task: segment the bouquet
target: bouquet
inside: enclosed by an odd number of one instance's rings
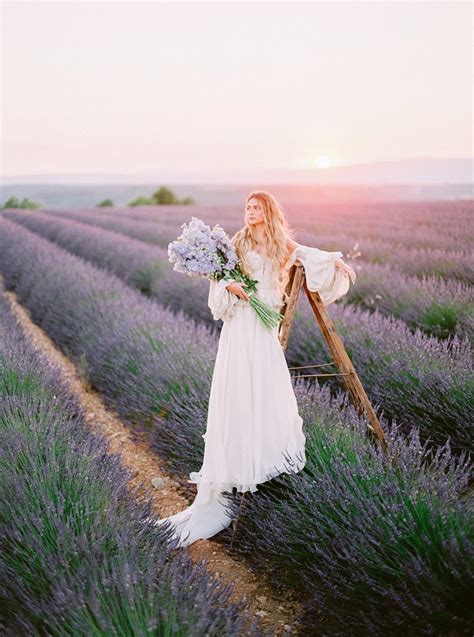
[[[168,245],[169,262],[174,263],[174,271],[185,273],[192,277],[204,277],[210,280],[233,280],[247,284],[246,291],[249,297],[249,303],[255,311],[266,329],[271,329],[277,326],[283,317],[280,313],[272,309],[257,296],[257,287],[258,281],[251,278],[242,272],[237,255],[228,235],[218,223],[212,229],[201,220],[193,216],[191,222],[182,224],[183,232],[177,239]]]

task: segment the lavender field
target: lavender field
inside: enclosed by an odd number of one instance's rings
[[[386,254],[383,263],[376,259],[366,262],[349,251],[345,260],[353,264],[358,274],[357,284],[341,302],[332,306],[332,314],[342,334],[348,351],[372,400],[381,406],[388,419],[396,419],[407,434],[415,423],[425,441],[429,436],[435,444],[442,444],[449,436],[453,451],[474,450],[473,428],[470,424],[474,390],[472,384],[472,348],[474,329],[474,301],[470,258],[465,228],[469,223],[469,209],[448,211],[456,214],[460,225],[458,238],[466,248],[459,252],[459,259],[466,263],[464,280],[421,272],[416,275],[390,263]],[[173,227],[164,212],[165,224],[148,213],[54,213],[10,211],[5,216],[56,243],[69,251],[111,272],[161,305],[214,329],[219,329],[207,306],[207,281],[188,278],[174,272],[167,258],[166,246],[179,232],[179,226]],[[306,298],[301,294],[287,354],[289,366],[297,366],[328,362],[328,353]],[[437,233],[440,244],[442,231],[422,212],[416,222],[409,215],[413,207],[407,207],[402,218],[408,225],[429,229],[428,239],[433,243]],[[338,247],[334,240],[321,245],[314,234],[306,232],[304,242],[333,250]],[[212,223],[217,222],[217,213],[198,209],[198,215]],[[439,263],[456,265],[456,259],[444,254]],[[369,220],[351,224],[368,231]],[[420,234],[417,245],[409,235],[413,249],[420,249],[422,238]],[[389,232],[381,222],[380,235],[385,237]],[[335,225],[333,236],[339,234]],[[451,226],[453,241],[456,236]]]
[[[229,528],[211,539],[264,576],[282,597],[288,592],[302,601],[301,635],[470,635],[474,627],[469,601],[474,571],[472,453],[474,449],[472,348],[474,328],[473,203],[464,201],[294,208],[287,213],[301,244],[340,251],[359,276],[346,297],[330,306],[330,312],[386,434],[389,447],[387,455],[367,441],[364,420],[357,416],[339,381],[313,382],[295,378],[295,390],[307,437],[307,465],[299,475],[284,474],[261,486],[242,510],[234,538]],[[210,384],[221,324],[214,322],[207,306],[208,282],[192,280],[173,271],[165,249],[193,214],[232,233],[243,225],[239,207],[160,206],[152,208],[70,211],[4,211],[0,216],[0,274],[34,321],[77,366],[131,430],[143,433],[170,473],[193,498],[185,478],[200,466]],[[61,616],[74,634],[86,634],[98,614],[104,634],[114,623],[114,607],[130,609],[130,626],[139,617],[142,627],[173,615],[177,634],[242,634],[243,611],[229,604],[228,593],[183,557],[167,559],[162,536],[138,529],[147,507],[130,501],[121,491],[123,472],[114,476],[99,441],[85,433],[80,417],[45,360],[39,363],[22,339],[5,304],[0,303],[1,436],[6,479],[2,494],[4,552],[0,561],[4,583],[0,592],[6,608],[20,607],[22,613],[6,615],[1,621],[18,631],[61,634],[57,626]],[[290,366],[329,362],[329,353],[305,298],[301,294],[286,356]],[[97,562],[110,564],[114,576],[105,592],[111,603],[91,612],[83,591],[70,586],[79,572],[90,594],[102,585]],[[91,561],[66,558],[87,550],[88,529],[77,527],[74,516],[94,502],[96,513],[87,523],[105,531]],[[167,590],[190,580],[197,583],[179,599],[179,613],[163,604]],[[123,568],[134,574],[135,596],[119,585]],[[138,613],[132,612],[139,597],[156,600]],[[42,558],[36,563],[29,558],[32,547]],[[49,531],[40,537],[32,531],[39,526]],[[248,634],[263,634],[256,623]],[[41,480],[41,496],[31,494]],[[75,490],[73,476],[84,482]],[[53,545],[62,548],[48,557]],[[19,533],[31,527],[31,537]],[[49,570],[38,568],[48,560]]]

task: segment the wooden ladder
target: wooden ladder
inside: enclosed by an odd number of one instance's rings
[[[278,331],[279,340],[284,351],[287,347],[294,315],[301,287],[304,287],[305,292],[320,328],[332,355],[334,362],[340,373],[317,374],[303,375],[304,376],[341,376],[358,414],[360,416],[365,412],[369,422],[367,426],[376,436],[380,442],[384,451],[387,452],[387,444],[385,436],[379,421],[350,359],[333,322],[318,292],[308,290],[303,264],[295,263],[291,267],[285,293],[286,300],[280,312],[284,317],[280,323]],[[318,367],[316,364],[307,366],[295,367],[289,369],[301,369],[309,367]]]

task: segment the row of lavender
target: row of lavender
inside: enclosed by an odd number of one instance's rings
[[[170,269],[162,262],[168,259],[165,249],[158,246],[150,246],[121,234],[99,229],[97,226],[74,221],[70,219],[34,212],[11,211],[4,213],[7,217],[19,222],[77,254],[85,257],[112,271],[151,295],[159,296],[161,302],[175,309],[182,309],[192,316],[196,315],[195,305],[199,320],[211,320],[212,316],[203,305],[205,283],[195,284],[195,294],[188,298],[182,277],[172,276]],[[393,316],[402,320],[413,330],[420,329],[425,333],[441,338],[452,336],[474,340],[474,287],[454,280],[446,281],[433,276],[421,278],[408,276],[388,265],[366,263],[356,267],[358,274],[357,285],[351,287],[344,301],[371,311],[378,311],[385,316]],[[167,285],[162,285],[165,278]]]
[[[384,243],[390,251],[401,246],[412,248],[436,249],[441,247],[449,251],[470,251],[474,232],[473,221],[474,201],[465,201],[348,203],[331,204],[327,203],[302,205],[294,204],[285,207],[287,216],[298,230],[303,227],[310,233],[321,236],[339,237],[342,231],[343,236],[352,237],[352,241],[365,241],[369,239]],[[124,208],[99,208],[101,216],[162,223],[176,227],[190,220],[191,214],[204,219],[212,225],[219,223],[230,230],[242,227],[245,207],[240,205],[183,206],[143,206]],[[67,209],[59,214],[70,214]]]
[[[296,390],[308,440],[308,464],[299,475],[283,475],[262,486],[242,509],[233,549],[267,570],[275,585],[290,587],[299,594],[306,610],[304,626],[308,634],[315,630],[322,635],[365,634],[435,634],[448,627],[456,633],[472,631],[473,626],[467,601],[470,590],[474,552],[472,533],[473,502],[466,492],[470,476],[470,462],[464,457],[452,457],[448,447],[433,452],[420,445],[415,431],[406,441],[395,427],[383,422],[389,441],[389,455],[364,441],[364,426],[349,406],[341,410],[342,397],[333,400],[327,390],[308,389],[300,380]],[[83,369],[89,379],[132,427],[141,424],[170,467],[182,478],[200,466],[211,376],[217,345],[216,335],[180,315],[175,316],[116,279],[9,220],[0,219],[0,269],[34,318]],[[229,546],[230,530],[221,533],[220,541]]]
[[[456,228],[456,232],[451,241],[443,239],[443,231],[449,239],[449,230],[446,230],[446,220],[429,242],[423,240],[425,229],[418,231],[400,230],[400,222],[396,220],[390,229],[387,237],[380,240],[375,230],[381,220],[376,219],[372,223],[372,231],[364,223],[357,232],[353,227],[354,223],[349,217],[323,225],[315,232],[308,230],[311,225],[311,219],[305,219],[301,222],[302,228],[297,227],[298,231],[297,239],[300,243],[317,246],[329,250],[342,250],[344,254],[363,263],[369,262],[389,265],[408,275],[420,277],[427,276],[457,280],[472,285],[474,281],[474,273],[469,238],[472,244],[472,232],[467,223]],[[106,211],[95,212],[87,211],[62,211],[47,210],[48,214],[84,221],[101,227],[123,233],[146,242],[166,247],[168,243],[176,237],[179,223],[163,223],[159,217],[153,221],[140,220]],[[197,208],[192,211],[193,216],[200,216],[207,224],[221,223],[230,235],[243,226],[243,219],[237,216],[224,220],[218,212],[210,213],[205,209]],[[188,209],[186,221],[190,220],[191,213]],[[418,236],[419,240],[413,241],[413,236]]]
[[[245,628],[243,606],[230,603],[230,590],[209,576],[203,563],[194,564],[186,553],[170,551],[166,542],[170,529],[152,530],[142,523],[152,510],[151,499],[138,502],[128,492],[129,473],[116,456],[107,455],[107,441],[87,429],[80,406],[62,381],[59,369],[51,364],[25,337],[4,296],[0,296],[0,423],[2,476],[0,494],[2,551],[0,557],[0,630],[4,636],[31,635],[163,634],[176,635],[237,635]],[[251,634],[264,634],[252,620]]]
[[[469,341],[456,338],[441,341],[417,331],[413,334],[402,321],[382,316],[380,312],[370,313],[342,302],[332,306],[331,312],[360,377],[371,399],[383,407],[387,419],[395,418],[407,433],[415,425],[420,427],[423,442],[430,436],[434,444],[442,444],[450,437],[453,451],[474,450],[474,432],[470,415],[474,389],[472,383],[472,351]],[[199,323],[214,327],[214,322],[207,306],[207,281],[193,280],[173,272],[164,250],[121,235],[92,226],[39,213],[7,212],[5,216],[18,222],[52,240],[76,254],[110,271],[175,312],[181,310]],[[299,300],[287,353],[290,366],[324,363],[327,359],[326,347],[309,305],[302,294]],[[465,329],[469,328],[474,312],[466,316]],[[341,386],[340,381],[330,380],[333,387]]]

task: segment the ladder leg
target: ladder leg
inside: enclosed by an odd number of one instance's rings
[[[311,291],[307,288],[303,265],[292,265],[286,290],[287,300],[280,312],[284,317],[280,323],[278,335],[284,352],[287,347],[293,318],[301,287],[303,287],[322,333],[330,350],[335,364],[341,374],[347,390],[355,406],[357,412],[360,416],[365,412],[369,422],[369,427],[381,443],[383,450],[387,452],[387,444],[385,436],[377,416],[364,389],[333,322],[318,292]]]
[[[290,270],[288,282],[286,288],[286,292],[288,299],[284,305],[280,312],[284,317],[280,323],[278,334],[283,350],[285,351],[287,347],[291,329],[292,322],[298,299],[300,290],[303,284],[304,273],[301,267],[297,267],[293,266]]]

